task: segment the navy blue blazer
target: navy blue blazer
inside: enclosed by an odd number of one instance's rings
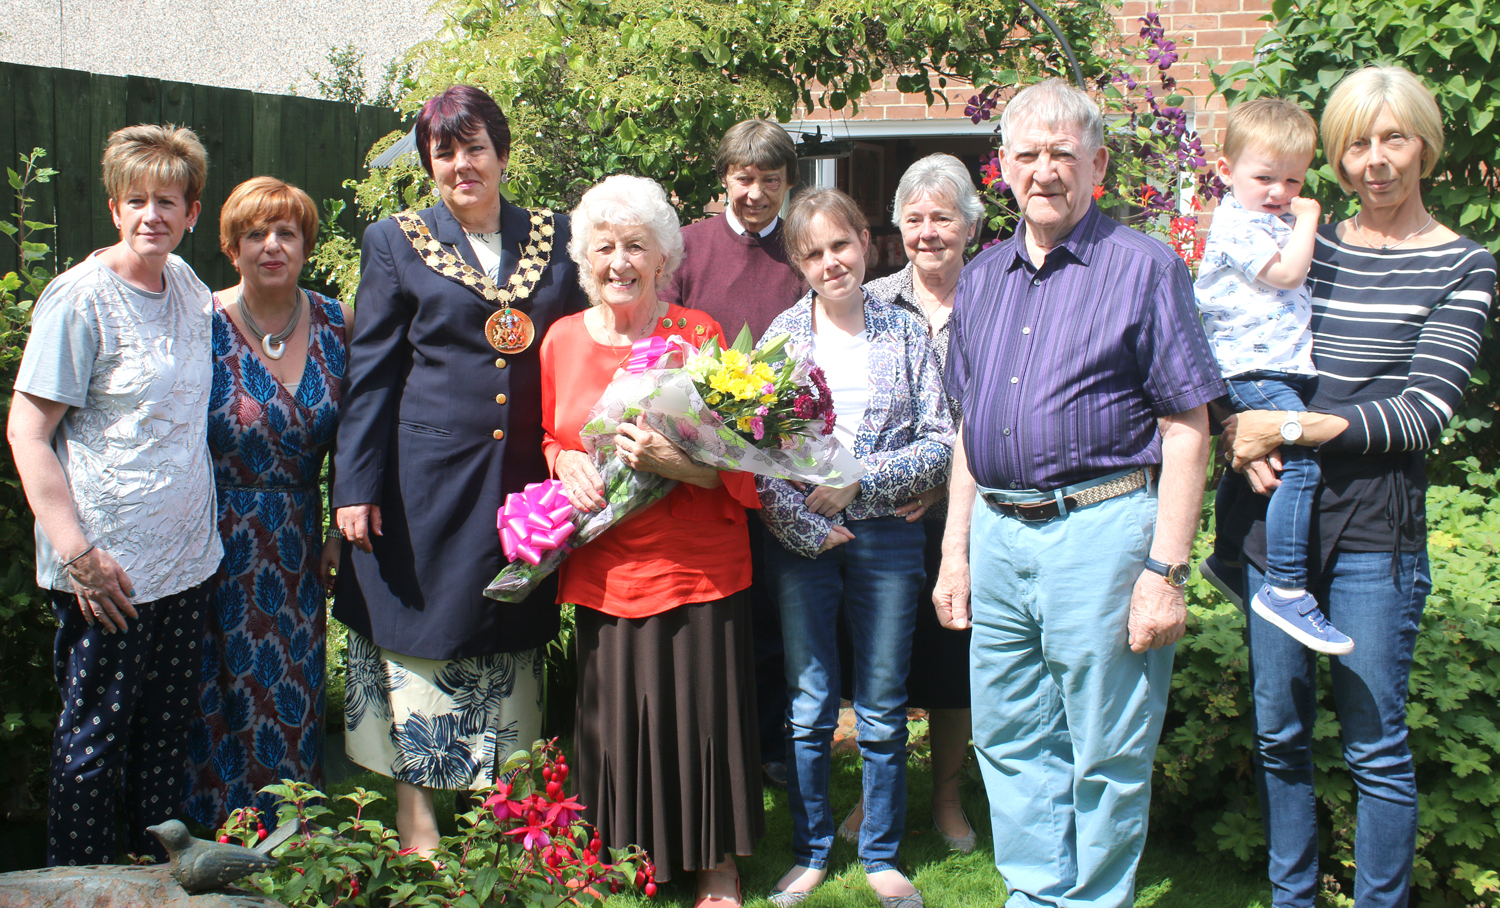
[[[452,659],[520,650],[546,644],[558,631],[555,582],[545,584],[525,602],[512,604],[486,599],[481,592],[503,565],[495,514],[508,494],[549,476],[542,450],[539,353],[544,334],[555,320],[588,307],[568,252],[569,219],[558,214],[550,263],[531,297],[513,305],[532,318],[537,333],[530,349],[515,355],[500,354],[485,340],[485,322],[497,307],[473,289],[429,269],[391,218],[369,226],[364,236],[353,332],[335,455],[333,506],[379,505],[384,529],[368,555],[346,544],[335,597],[333,616],[380,646],[405,655],[434,659]],[[514,271],[531,226],[526,210],[502,203],[502,282]],[[454,215],[441,203],[420,213],[434,238],[477,268],[478,264]]]

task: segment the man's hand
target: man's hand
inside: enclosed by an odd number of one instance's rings
[[[966,560],[943,557],[933,593],[933,601],[939,623],[946,628],[957,630],[968,629],[971,625],[970,590],[970,578],[969,567]]]
[[[1128,623],[1129,644],[1132,651],[1138,653],[1175,643],[1184,636],[1186,615],[1183,590],[1170,586],[1164,577],[1152,571],[1143,569],[1134,586]]]

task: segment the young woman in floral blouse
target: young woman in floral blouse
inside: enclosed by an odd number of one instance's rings
[[[906,684],[918,594],[924,579],[922,526],[895,514],[905,502],[947,480],[954,434],[927,328],[908,312],[873,300],[861,287],[869,236],[864,217],[851,198],[835,190],[812,190],[798,197],[788,213],[784,235],[789,255],[808,281],[811,292],[770,324],[767,339],[790,333],[793,344],[809,347],[831,390],[837,419],[833,433],[868,469],[861,479],[845,488],[803,488],[781,480],[757,478],[765,523],[777,540],[766,552],[769,581],[778,598],[785,636],[791,748],[789,775],[796,864],[776,885],[770,900],[778,906],[796,905],[825,877],[835,827],[828,797],[829,761],[839,702],[839,671],[836,626],[841,600],[847,611],[855,651],[855,708],[864,767],[865,816],[859,834],[859,857],[883,906],[919,908],[922,898],[895,864],[905,813]]]

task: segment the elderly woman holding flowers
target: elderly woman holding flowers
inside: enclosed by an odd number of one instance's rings
[[[854,705],[864,766],[864,815],[858,835],[859,855],[872,888],[886,908],[921,908],[921,896],[897,867],[897,853],[906,815],[906,683],[919,593],[924,581],[924,529],[897,513],[904,504],[947,480],[954,434],[928,329],[909,312],[878,301],[861,288],[869,239],[864,217],[852,199],[837,190],[819,189],[798,196],[787,215],[785,238],[788,253],[812,288],[808,295],[772,322],[768,336],[789,333],[794,342],[808,346],[832,396],[835,436],[865,466],[865,476],[848,486],[804,488],[780,479],[758,479],[766,524],[777,540],[767,551],[768,574],[779,603],[785,639],[792,756],[789,773],[795,864],[776,885],[769,899],[778,907],[799,904],[825,877],[835,829],[828,794],[831,747],[839,705],[839,660],[836,628],[841,600],[847,612],[854,648]]]
[[[576,603],[580,663],[576,766],[579,795],[606,846],[642,845],[656,859],[658,880],[669,880],[675,868],[698,872],[697,906],[739,905],[739,884],[734,855],[748,855],[764,829],[753,679],[754,658],[746,589],[751,581],[745,508],[760,506],[752,477],[697,464],[662,434],[640,425],[621,424],[615,437],[617,456],[630,467],[678,481],[665,497],[576,550],[560,568],[558,602]],[[660,186],[648,179],[618,175],[588,190],[573,213],[574,236],[568,247],[593,308],[557,321],[541,345],[544,453],[574,507],[595,512],[606,504],[604,484],[579,435],[592,407],[629,358],[637,341],[677,335],[697,345],[722,334],[718,323],[700,311],[660,302],[658,292],[680,263],[683,249],[677,215]]]

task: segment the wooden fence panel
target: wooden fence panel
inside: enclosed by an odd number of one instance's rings
[[[34,186],[30,192],[36,203],[29,219],[59,224],[51,241],[60,262],[79,261],[91,251],[118,241],[100,177],[100,160],[108,134],[130,123],[174,123],[191,127],[198,135],[209,155],[209,171],[197,228],[178,249],[211,288],[235,283],[234,270],[218,249],[218,224],[221,205],[232,188],[253,175],[270,174],[304,187],[319,205],[333,196],[349,202],[342,226],[359,236],[364,226],[355,215],[352,192],[341,184],[365,176],[364,159],[372,141],[402,126],[401,115],[387,109],[166,81],[142,76],[120,77],[0,62],[0,172],[18,166],[18,155],[40,146],[48,151],[44,163],[60,171],[52,183]],[[0,240],[0,273],[14,269],[18,260],[14,245]],[[14,194],[0,181],[0,217],[13,218]]]

